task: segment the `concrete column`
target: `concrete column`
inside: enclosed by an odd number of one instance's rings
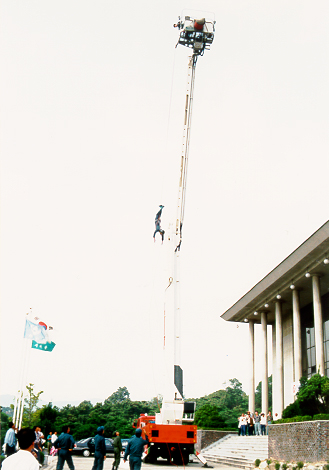
[[[261,316],[262,338],[262,348],[260,353],[263,361],[262,366],[262,410],[267,416],[268,412],[268,362],[267,339],[267,316],[266,312],[261,312]]]
[[[323,330],[322,311],[320,291],[320,281],[318,275],[312,275],[313,301],[314,317],[315,339],[316,361],[316,371],[323,375],[325,374],[324,349],[323,338]]]
[[[275,413],[277,413],[280,418],[284,407],[284,394],[283,371],[283,344],[282,321],[282,310],[280,301],[275,301],[275,314],[276,336],[276,384],[277,400],[276,407]]]
[[[254,323],[253,321],[249,321],[249,344],[251,367],[250,381],[249,402],[249,408],[248,408],[251,413],[255,413],[255,373],[254,340]]]
[[[275,322],[272,326],[272,403],[273,417],[277,410],[277,402],[278,402],[277,398],[276,389],[277,389],[276,384],[276,329]]]
[[[294,381],[298,387],[299,382],[302,375],[302,350],[301,327],[300,307],[299,296],[299,292],[295,288],[292,292],[293,321],[293,328],[294,350]]]

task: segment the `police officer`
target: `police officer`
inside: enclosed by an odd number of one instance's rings
[[[130,470],[140,470],[141,466],[141,460],[144,448],[144,446],[149,444],[148,438],[146,435],[146,440],[142,439],[141,435],[143,431],[138,427],[135,432],[135,436],[132,437],[128,442],[127,448],[126,448],[124,456],[124,461],[125,463],[129,454],[129,462]]]
[[[94,439],[95,443],[95,447],[94,462],[92,469],[93,470],[102,470],[103,468],[104,462],[106,458],[106,448],[105,439],[103,435],[104,433],[104,428],[105,427],[101,426],[97,428],[97,433]]]
[[[75,470],[73,462],[71,453],[74,446],[75,442],[73,438],[70,434],[70,429],[68,425],[63,426],[61,434],[54,444],[55,448],[59,449],[58,454],[58,460],[56,470],[62,470],[66,460],[68,466],[70,470]]]

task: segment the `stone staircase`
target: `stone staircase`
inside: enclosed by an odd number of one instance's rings
[[[258,459],[263,460],[268,459],[268,436],[244,436],[228,435],[223,438],[204,449],[203,449],[201,453],[209,463],[213,462],[244,469],[253,469],[255,460]]]

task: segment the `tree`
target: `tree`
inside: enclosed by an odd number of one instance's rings
[[[9,422],[9,418],[7,414],[1,411],[1,443],[5,442],[4,441],[4,439],[7,429],[8,431],[9,425],[8,427]]]
[[[40,409],[33,415],[33,425],[39,425],[41,428],[44,435],[47,436],[50,431],[54,432],[55,422],[57,417],[59,413],[59,409],[56,406],[54,407],[51,402],[45,405]]]
[[[230,379],[230,385],[226,389],[226,395],[225,404],[226,408],[233,409],[236,407],[240,407],[242,406],[244,410],[248,408],[248,398],[246,394],[242,389],[242,383],[238,379],[234,378],[235,379]]]
[[[318,373],[308,379],[305,377],[300,378],[300,385],[296,400],[285,408],[282,413],[282,417],[286,418],[298,416],[305,416],[319,414],[329,414],[329,378]]]
[[[194,421],[197,426],[203,429],[219,429],[225,427],[225,423],[224,419],[220,416],[218,407],[210,404],[204,404],[200,409],[196,411],[195,415],[195,419]]]
[[[40,398],[39,398],[43,391],[38,392],[34,394],[34,384],[30,384],[25,387],[28,391],[28,396],[24,401],[26,406],[24,406],[23,419],[23,425],[31,427],[32,423],[32,417],[33,413],[36,409]]]
[[[259,382],[256,388],[255,395],[255,409],[262,411],[262,382],[263,381]],[[269,411],[273,412],[272,411],[272,374],[268,379],[268,397]]]
[[[130,400],[130,395],[128,390],[127,387],[119,387],[119,389],[115,392],[108,398],[106,400],[107,403],[113,404],[117,404],[122,402],[126,400]]]
[[[329,378],[325,376],[322,376],[318,373],[308,379],[308,381],[303,383],[299,390],[297,394],[297,399],[302,415],[312,415],[322,413],[329,413]]]

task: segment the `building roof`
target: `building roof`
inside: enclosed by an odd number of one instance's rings
[[[329,291],[329,264],[324,264],[324,259],[329,257],[329,220],[322,226],[248,292],[221,316],[224,320],[238,322],[252,320],[256,322],[260,322],[260,311],[268,311],[268,323],[274,323],[274,303],[277,299],[277,295],[281,296],[282,302],[291,304],[291,287],[292,283],[300,292],[300,306],[302,307],[312,302],[311,278],[306,278],[305,273],[318,274],[321,278],[321,296]],[[270,305],[265,308],[265,304]],[[257,315],[253,314],[257,311]]]

